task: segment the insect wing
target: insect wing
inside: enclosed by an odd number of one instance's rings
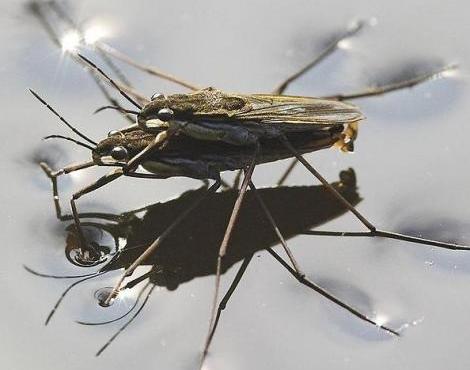
[[[331,100],[294,96],[286,96],[262,94],[255,94],[251,95],[242,96],[252,108],[237,113],[232,117],[238,120],[255,121],[260,123],[275,124],[279,124],[283,123],[290,124],[326,125],[345,124],[356,122],[364,118],[361,112],[353,105],[337,101]]]

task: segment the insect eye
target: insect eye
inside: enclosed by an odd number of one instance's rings
[[[163,94],[159,93],[154,93],[151,97],[151,101],[153,101],[157,99],[163,99],[166,97]]]
[[[174,114],[173,110],[172,110],[168,108],[163,108],[158,111],[158,118],[162,121],[168,121],[173,118]]]
[[[117,146],[113,148],[110,153],[111,157],[116,160],[123,160],[128,158],[128,154],[127,149],[121,146]]]

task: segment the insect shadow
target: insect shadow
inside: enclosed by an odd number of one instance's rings
[[[196,278],[216,274],[216,264],[220,242],[238,192],[235,188],[212,194],[207,199],[204,206],[205,217],[192,217],[185,219],[171,235],[141,264],[151,267],[150,271],[128,282],[123,289],[134,289],[139,283],[146,282],[138,294],[138,298],[130,310],[120,317],[104,322],[97,323],[81,322],[90,325],[95,325],[113,322],[123,318],[137,308],[144,293],[147,289],[146,297],[131,319],[118,331],[116,335],[122,331],[142,309],[152,290],[147,287],[161,286],[173,291],[180,285]],[[95,273],[87,275],[68,287],[48,316],[46,323],[50,321],[65,296],[72,288],[80,283],[108,272],[127,268],[145,249],[149,243],[159,237],[177,216],[203,194],[208,190],[204,187],[186,192],[176,199],[162,203],[157,203],[120,214],[90,212],[79,214],[84,228],[100,231],[87,233],[88,237],[98,245],[103,231],[110,235],[115,245],[100,245],[99,249],[109,251],[109,258],[104,266]],[[324,185],[310,186],[280,187],[257,189],[270,210],[285,238],[288,239],[339,217],[347,212],[347,208],[340,204]],[[278,238],[255,196],[254,192],[250,191],[246,195],[246,202],[241,212],[240,222],[234,232],[232,241],[235,248],[230,249],[222,266],[223,273],[239,262],[249,260],[255,253],[266,250],[275,258],[300,282],[318,292],[324,290],[304,277],[301,280],[271,247],[278,245]],[[355,171],[351,168],[340,172],[338,181],[331,183],[351,204],[357,205],[362,199],[358,193]],[[70,262],[83,267],[83,261],[76,259],[82,254],[74,252],[80,248],[74,223],[67,225],[66,255]],[[114,336],[99,350],[98,355],[114,340]],[[27,268],[33,274],[48,277],[61,277],[51,275],[41,274]],[[237,286],[224,299],[228,299]],[[103,294],[102,298],[106,299],[108,294]]]

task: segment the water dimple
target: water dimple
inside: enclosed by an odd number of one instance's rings
[[[112,297],[107,303],[109,297],[112,293],[114,288],[110,287],[104,287],[99,289],[95,292],[94,296],[98,303],[101,307],[108,307],[112,305],[115,301],[116,297]]]
[[[110,244],[109,239],[109,235],[106,239],[107,233],[92,227],[83,228],[83,229],[85,239],[89,241],[89,248],[83,248],[75,228],[70,228],[67,235],[65,252],[67,260],[74,265],[81,267],[92,267],[103,263],[108,260],[112,249],[104,245]]]
[[[71,248],[66,248],[66,256],[69,261],[73,264],[80,267],[90,267],[98,265],[106,261],[107,259],[107,254],[101,252],[100,256],[96,256],[96,254],[78,247]]]

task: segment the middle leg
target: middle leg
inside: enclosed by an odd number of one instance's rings
[[[285,136],[280,138],[283,144],[302,165],[328,189],[332,195],[346,207],[349,211],[353,213],[356,217],[369,231],[366,235],[369,236],[376,236],[419,244],[431,245],[439,248],[455,250],[470,250],[470,247],[461,245],[414,237],[407,235],[391,232],[383,230],[379,230],[366,218],[346,199],[324,179],[322,175],[307,161],[295,149],[290,143]],[[364,233],[357,233],[360,234],[354,236],[364,236]]]

